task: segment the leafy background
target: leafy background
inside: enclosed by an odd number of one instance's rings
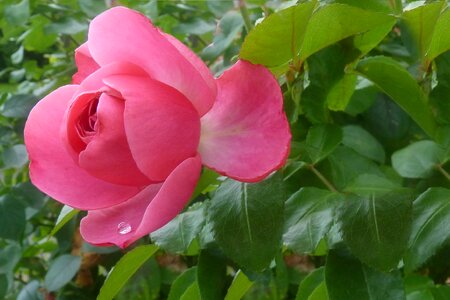
[[[1,0],[0,8],[0,298],[11,299],[225,299],[295,299],[300,300],[363,299],[450,299],[450,169],[447,163],[450,157],[450,14],[447,1],[355,0],[300,1],[230,0],[179,1]],[[98,13],[118,3],[143,12],[157,25],[194,49],[218,76],[240,57],[268,67],[279,80],[284,94],[285,107],[293,134],[291,153],[286,167],[261,183],[245,184],[221,177],[206,168],[188,208],[169,224],[124,251],[113,247],[98,248],[81,241],[77,225],[83,213],[60,205],[35,189],[28,180],[27,159],[22,132],[27,115],[34,104],[53,89],[69,82],[74,71],[73,50],[85,40],[88,23]]]

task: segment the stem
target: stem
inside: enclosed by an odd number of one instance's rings
[[[439,164],[437,165],[436,166],[436,167],[441,174],[444,175],[450,182],[450,174],[442,167],[443,166]]]
[[[323,174],[314,167],[312,164],[308,166],[311,171],[317,176],[328,189],[333,192],[338,193],[338,191],[330,181],[326,178],[325,178]],[[449,178],[450,180],[450,177]]]
[[[247,7],[246,6],[245,0],[239,0],[239,8],[244,21],[245,27],[248,34],[253,27],[253,26],[252,22],[251,22]]]

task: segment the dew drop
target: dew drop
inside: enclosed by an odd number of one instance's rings
[[[130,233],[132,229],[132,228],[130,224],[125,222],[122,222],[118,224],[117,229],[119,233],[120,234],[124,235]]]

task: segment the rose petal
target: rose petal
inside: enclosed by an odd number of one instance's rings
[[[120,93],[125,100],[124,124],[129,146],[139,169],[149,178],[154,181],[163,181],[185,158],[196,156],[200,133],[200,122],[198,114],[186,97],[172,87],[149,78],[124,75],[108,76],[103,80],[106,84]]]
[[[99,15],[91,22],[88,35],[89,48],[93,57],[101,66],[117,61],[126,61],[140,66],[149,73],[152,78],[165,83],[179,90],[190,100],[200,115],[206,113],[212,106],[216,96],[205,81],[200,73],[159,32],[157,28],[152,25],[149,19],[135,11],[122,7],[114,7]]]
[[[116,98],[103,93],[100,97],[97,109],[97,113],[96,134],[88,144],[85,150],[80,153],[79,158],[79,166],[88,171],[91,175],[115,184],[142,186],[152,183],[147,177],[140,172],[135,163],[130,150],[125,133],[123,116],[125,104],[123,99]]]
[[[25,142],[30,160],[30,175],[32,183],[46,194],[67,205],[83,210],[104,208],[121,203],[138,193],[141,189],[136,187],[120,186],[103,181],[93,177],[76,165],[72,158],[68,153],[60,135],[60,129],[65,111],[78,86],[70,85],[59,88],[43,99],[34,107],[29,116],[25,126]]]
[[[170,42],[197,70],[201,75],[206,83],[216,96],[217,92],[217,86],[216,81],[209,69],[203,61],[192,51],[185,45],[177,39],[171,35],[163,32],[159,32]]]
[[[260,180],[284,164],[288,154],[291,136],[288,123],[283,110],[283,101],[280,88],[276,80],[266,68],[240,60],[218,79],[218,96],[214,107],[201,120],[202,128],[200,145],[199,150],[204,164],[222,174],[241,181],[252,182]]]
[[[76,84],[80,83],[88,76],[92,73],[99,68],[99,66],[92,57],[89,51],[88,47],[87,42],[79,46],[75,51],[75,61],[78,69],[77,73],[74,74],[72,78],[72,82]]]
[[[90,211],[86,217],[82,219],[80,227],[81,233],[84,239],[92,244],[99,245],[109,245],[114,244],[122,248],[127,246],[141,237],[146,235],[158,229],[166,224],[171,220],[183,209],[193,192],[200,175],[201,165],[201,159],[197,156],[188,159],[183,162],[171,173],[163,184],[159,184],[151,185],[130,200],[119,205],[106,209]],[[123,234],[119,233],[121,224],[123,229],[128,226],[129,232]]]

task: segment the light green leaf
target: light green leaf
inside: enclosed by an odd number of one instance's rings
[[[450,49],[450,9],[446,9],[440,16],[435,26],[433,35],[430,43],[430,47],[428,52],[427,57],[430,61],[435,59],[436,57]]]
[[[308,300],[328,300],[329,298],[327,289],[325,281],[323,281],[317,286],[308,298]]]
[[[52,236],[55,234],[66,224],[74,217],[79,213],[79,210],[77,210],[69,206],[65,205],[64,205],[59,214],[56,222],[55,225],[50,234]]]
[[[444,4],[444,1],[437,2],[421,5],[412,9],[405,9],[402,18],[401,26],[402,30],[402,34],[401,36],[408,48],[416,58],[423,58],[427,52],[431,42],[436,23]]]
[[[225,297],[224,300],[235,300],[242,299],[243,297],[253,284],[253,282],[249,280],[247,276],[241,271],[243,270],[238,270],[238,272],[236,273]]]
[[[325,270],[325,278],[329,296],[333,300],[347,300],[351,299],[366,300],[385,299],[406,300],[405,295],[402,278],[399,272],[384,273],[368,267],[347,254],[336,251],[331,251],[327,258]]]
[[[352,125],[347,125],[342,128],[343,136],[342,143],[346,146],[354,150],[361,155],[378,162],[383,164],[385,160],[385,152],[382,145],[367,131],[360,126]]]
[[[356,71],[373,82],[384,92],[392,98],[405,112],[409,114],[414,121],[431,137],[434,137],[436,126],[433,114],[428,105],[426,97],[414,78],[404,69],[400,63],[388,57],[379,56],[377,57],[371,57],[361,60],[356,67]]]
[[[290,60],[297,55],[300,49],[308,22],[315,6],[315,2],[306,2],[277,12],[270,15],[254,28],[247,36],[241,48],[240,57],[250,61],[255,64],[261,64],[270,67],[282,65]]]
[[[143,245],[135,248],[126,254],[119,260],[115,266],[110,272],[103,285],[100,290],[97,300],[106,300],[113,299],[114,297],[127,282],[131,277],[139,268],[139,267],[155,254],[158,249],[158,247],[154,245]]]
[[[193,267],[185,271],[175,279],[171,286],[167,300],[179,300],[189,287],[196,281],[197,273],[197,267]]]
[[[424,140],[426,141],[421,141],[411,144],[404,148],[395,152],[392,156],[392,167],[402,176],[408,178],[428,178],[434,173],[438,164],[442,163],[445,158],[445,150],[438,144],[432,141]]]
[[[81,256],[65,255],[61,255],[53,261],[45,277],[45,286],[48,291],[57,291],[69,282],[77,273],[80,267],[81,263]]]
[[[28,155],[24,144],[18,144],[6,149],[5,149],[2,156],[3,156],[3,162],[5,167],[8,168],[19,168],[26,164],[28,161]]]
[[[357,76],[354,74],[345,74],[342,78],[335,83],[329,92],[326,99],[329,109],[335,111],[344,111],[350,101],[351,98],[355,89]]]
[[[194,282],[189,286],[181,297],[180,300],[202,300],[200,293],[199,287],[197,282]]]
[[[411,195],[403,191],[399,191],[381,195],[359,196],[349,195],[347,199],[339,213],[338,217],[344,240],[353,254],[363,262],[372,267],[384,271],[388,271],[396,267],[406,249],[411,227],[412,203]]]
[[[325,125],[319,125],[311,127],[306,138],[306,149],[314,165],[332,153],[342,140],[342,131],[340,127],[332,125],[327,124]]]
[[[215,193],[208,211],[208,220],[212,225],[215,238],[227,256],[245,268],[257,271],[265,269],[278,251],[281,239],[283,222],[284,196],[283,181],[278,173],[261,182],[252,184],[239,182],[229,179],[223,182]]]
[[[343,4],[331,4],[324,6],[312,15],[308,25],[300,52],[300,59],[303,61],[312,54],[332,44],[350,36],[366,32],[378,26],[388,23],[392,23],[393,17],[385,14],[366,10]]]
[[[412,230],[409,241],[409,246],[404,258],[405,270],[410,272],[419,267],[439,249],[444,243],[450,239],[450,233],[448,229],[450,225],[450,190],[442,188],[430,188],[416,199],[413,204],[413,213]]]
[[[324,267],[319,267],[306,276],[300,283],[295,300],[308,300],[310,296],[319,285],[325,280]]]
[[[313,253],[320,241],[329,231],[334,221],[334,212],[339,204],[343,200],[341,195],[326,190],[322,190],[312,187],[306,187],[301,189],[290,197],[286,202],[285,209],[285,222],[283,240],[287,247],[298,253]]]

